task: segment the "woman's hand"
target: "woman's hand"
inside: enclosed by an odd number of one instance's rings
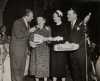
[[[58,36],[56,37],[50,37],[44,39],[47,41],[62,41],[63,39],[63,37]]]
[[[29,31],[30,33],[35,31],[37,29],[34,27],[30,28]]]

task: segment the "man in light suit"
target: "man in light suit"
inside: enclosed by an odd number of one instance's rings
[[[15,21],[13,25],[12,32],[11,40],[10,45],[10,52],[11,66],[11,77],[12,81],[23,81],[25,68],[27,54],[28,46],[28,41],[30,30],[32,33],[32,29],[29,30],[29,27],[28,22],[32,22],[31,21],[33,18],[33,13],[30,9],[26,9],[25,11],[25,15],[21,18]]]

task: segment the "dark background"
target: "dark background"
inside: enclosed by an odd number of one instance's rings
[[[31,8],[34,12],[35,17],[41,15],[46,17],[49,22],[50,18],[52,18],[52,12],[53,12],[57,9],[59,9],[63,11],[64,15],[65,18],[68,19],[66,18],[67,10],[71,8],[75,9],[78,14],[80,19],[83,19],[87,13],[88,14],[90,12],[92,13],[91,18],[88,24],[88,28],[90,37],[91,37],[91,41],[93,41],[97,43],[100,43],[99,40],[100,42],[100,35],[99,37],[100,33],[100,1],[98,0],[8,0],[7,4],[3,13],[3,24],[6,25],[7,29],[7,34],[10,35],[11,33],[12,23],[13,25],[14,20],[15,20],[22,16],[25,9],[27,8]]]

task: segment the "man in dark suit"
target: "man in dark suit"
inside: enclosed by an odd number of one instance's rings
[[[77,17],[77,13],[72,9],[70,9],[69,11],[68,9],[67,16],[68,20],[70,23],[70,32],[69,41],[75,43],[79,45],[79,49],[75,51],[70,52],[70,64],[72,77],[73,81],[86,81],[86,61],[85,46],[85,39],[84,30],[84,26],[80,25],[80,23]]]
[[[33,13],[30,9],[26,9],[25,11],[25,15],[21,18],[15,21],[13,25],[12,32],[11,40],[10,45],[10,52],[11,66],[11,77],[12,81],[23,81],[24,75],[25,66],[27,53],[28,48],[28,44],[29,32],[30,30],[32,33],[32,29],[29,30],[29,27],[28,22],[32,22],[31,21],[33,18]]]

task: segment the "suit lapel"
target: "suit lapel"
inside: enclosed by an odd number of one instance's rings
[[[74,25],[73,30],[76,31],[77,31],[77,28],[79,24],[78,20],[77,20]]]
[[[27,27],[26,23],[22,17],[22,21],[24,24],[24,26],[28,31],[30,27],[29,28],[29,24]]]

